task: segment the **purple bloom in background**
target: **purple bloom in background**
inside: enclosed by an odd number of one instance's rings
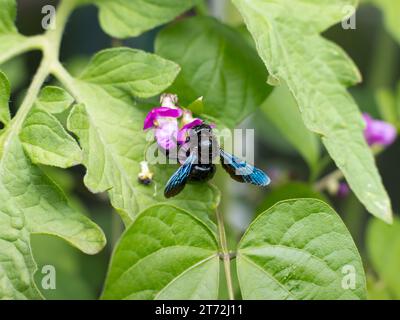
[[[340,198],[345,198],[349,195],[350,191],[350,189],[347,183],[345,182],[341,182],[339,185],[338,191],[337,192],[337,196]]]
[[[397,131],[395,127],[389,123],[379,120],[374,119],[368,114],[364,112],[363,116],[366,126],[364,133],[366,140],[369,145],[378,145],[387,146],[392,144],[395,140],[397,135]]]

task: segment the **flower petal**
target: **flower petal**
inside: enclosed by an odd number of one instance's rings
[[[157,116],[160,117],[168,117],[177,118],[181,117],[183,112],[182,109],[178,108],[171,108],[159,107],[158,109]]]
[[[185,124],[179,131],[178,134],[178,138],[177,140],[179,144],[180,144],[184,143],[186,139],[186,135],[189,130],[194,127],[202,124],[204,122],[200,119],[196,118],[194,120],[189,123]]]
[[[338,189],[337,196],[340,198],[345,198],[349,195],[350,191],[350,189],[347,183],[345,182],[341,182]]]
[[[156,107],[151,110],[147,115],[144,122],[144,130],[154,127],[154,122],[160,117],[167,117],[178,118],[183,115],[181,114],[183,113],[182,109],[178,108],[158,107]]]
[[[155,130],[155,135],[158,145],[165,150],[169,150],[177,146],[178,124],[177,119],[169,117],[167,118],[161,117],[157,119],[158,124]]]
[[[368,144],[371,145],[379,144],[380,145],[387,146],[391,144],[396,140],[397,132],[396,128],[391,124],[384,121],[374,119],[369,115],[365,113],[363,116],[366,123],[366,127],[364,133],[366,139]]]

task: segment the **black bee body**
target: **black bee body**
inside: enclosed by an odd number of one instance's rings
[[[186,155],[188,158],[193,151],[197,153],[198,162],[197,164],[193,164],[187,181],[200,182],[204,182],[210,180],[214,177],[216,171],[216,167],[213,161],[217,155],[213,152],[213,148],[218,147],[218,143],[212,133],[212,130],[210,126],[205,124],[193,127],[190,135],[186,139],[185,143],[189,145],[189,150],[186,151]]]
[[[188,179],[189,181],[200,182],[204,182],[210,180],[214,177],[216,171],[216,167],[215,164],[196,164],[198,165],[193,165],[193,166]]]
[[[186,159],[182,166],[171,177],[167,183],[164,192],[165,197],[169,198],[175,196],[183,190],[187,182],[204,182],[213,178],[216,171],[216,167],[213,160],[219,156],[225,170],[229,173],[231,177],[237,181],[262,186],[267,186],[271,181],[265,173],[221,149],[220,148],[216,138],[212,132],[212,128],[206,124],[202,124],[192,128],[189,135],[186,139],[185,143],[180,148],[179,153],[186,155]]]

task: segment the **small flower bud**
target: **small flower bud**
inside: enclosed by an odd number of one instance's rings
[[[138,175],[138,180],[141,184],[145,185],[149,185],[152,182],[153,174],[150,170],[148,165],[147,161],[142,161],[140,164],[141,168],[141,172]]]
[[[178,102],[178,96],[174,94],[165,93],[160,96],[160,103],[162,107],[171,108],[176,108],[176,106]]]
[[[338,193],[340,186],[340,184],[338,180],[336,179],[329,179],[331,180],[327,181],[326,189],[330,195],[334,196]]]

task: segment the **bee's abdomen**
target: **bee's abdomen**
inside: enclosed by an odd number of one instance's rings
[[[213,164],[194,164],[192,168],[189,178],[190,181],[207,181],[213,178],[215,174],[216,168],[217,167]]]

